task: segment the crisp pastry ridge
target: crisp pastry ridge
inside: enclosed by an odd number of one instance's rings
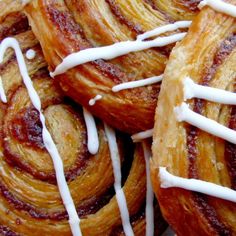
[[[98,1],[94,0],[72,1],[62,1],[59,3],[49,1],[34,1],[26,6],[26,11],[33,29],[42,46],[47,61],[52,72],[59,65],[64,58],[72,53],[88,48],[106,46],[120,41],[135,40],[137,35],[161,25],[165,25],[174,21],[169,15],[158,10],[158,5],[153,1],[152,5],[149,1]],[[107,61],[101,59],[86,63],[69,70],[65,73],[54,78],[58,81],[65,93],[66,93],[93,113],[112,126],[129,133],[133,133],[149,129],[153,127],[154,117],[154,111],[156,106],[157,96],[160,88],[160,84],[156,84],[139,88],[121,91],[117,93],[112,91],[112,87],[123,82],[133,81],[161,75],[164,70],[167,59],[172,46],[166,46],[161,48],[149,49],[143,51],[132,53]],[[103,97],[95,106],[88,106],[89,100],[99,94]],[[127,4],[134,7],[127,8]]]
[[[201,12],[194,20],[187,35],[173,50],[166,68],[157,107],[152,150],[154,155],[151,164],[151,170],[154,189],[157,196],[164,216],[178,235],[234,235],[236,231],[235,203],[207,195],[178,188],[161,188],[160,176],[158,176],[159,167],[167,167],[169,172],[176,176],[198,179],[224,186],[235,191],[235,144],[210,134],[195,127],[185,122],[179,122],[174,109],[182,104],[185,95],[184,84],[186,77],[190,77],[197,84],[234,92],[236,43],[235,32],[235,18],[206,7]],[[231,105],[223,105],[216,102],[212,102],[197,98],[187,101],[191,110],[215,121],[235,131],[235,108]],[[236,1],[226,1],[234,5]]]
[[[42,141],[42,129],[37,111],[32,107],[26,89],[22,83],[15,56],[12,50],[8,50],[0,67],[2,83],[7,97],[7,104],[1,103],[1,183],[0,189],[1,193],[0,202],[1,206],[0,231],[1,235],[33,235],[64,235],[71,235],[67,220],[67,215],[62,204],[55,181],[56,181],[52,163]],[[38,42],[28,26],[27,19],[24,14],[15,10],[4,17],[0,27],[1,42],[7,36],[14,36],[18,41],[25,56],[30,47],[36,52],[36,57],[32,60],[26,60],[29,74],[32,78],[35,87],[40,96],[44,113],[47,119],[47,124],[62,156],[65,168],[65,175],[81,219],[81,228],[85,235],[107,235],[112,234],[123,235],[119,211],[112,188],[113,180],[113,171],[103,125],[98,121],[98,129],[100,145],[99,152],[93,157],[88,152],[86,142],[86,130],[82,114],[82,109],[64,95],[59,87],[49,77],[45,61]],[[145,222],[144,211],[146,186],[144,154],[142,146],[138,144],[135,152],[131,151],[133,145],[125,135],[117,133],[120,154],[122,158],[124,190],[135,235],[143,235],[145,231]],[[161,215],[157,205],[155,209],[155,234],[158,235],[166,228],[166,224]]]

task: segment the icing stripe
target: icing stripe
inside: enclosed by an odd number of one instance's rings
[[[101,59],[109,60],[129,53],[143,50],[154,47],[160,47],[168,45],[176,42],[181,40],[185,37],[186,33],[179,33],[170,36],[162,37],[157,38],[149,41],[126,41],[113,44],[113,45],[95,48],[89,48],[69,55],[63,59],[62,63],[57,66],[54,72],[50,73],[51,77],[61,74],[74,67],[82,64],[96,60]]]
[[[118,92],[122,90],[134,88],[140,87],[153,84],[157,83],[161,81],[162,81],[163,77],[163,75],[158,75],[160,76],[156,76],[144,79],[141,80],[128,82],[117,85],[112,88],[113,93],[114,92]]]
[[[95,105],[96,101],[101,100],[102,99],[102,95],[96,95],[95,97],[89,100],[89,105],[91,106]]]
[[[199,85],[195,83],[194,82],[191,78],[188,77],[183,80],[184,90],[184,99],[185,101],[192,98],[196,97],[197,98],[205,99],[209,101],[226,104],[233,105],[235,105],[236,103],[236,93],[231,92],[216,88],[214,88],[206,86]]]
[[[153,129],[151,129],[141,132],[135,134],[131,136],[131,137],[134,143],[135,142],[139,142],[143,140],[144,139],[151,138],[153,135]]]
[[[204,0],[199,3],[198,8],[201,9],[205,6],[207,5],[211,7],[213,9],[219,12],[224,13],[233,17],[236,17],[236,6],[233,5],[225,2],[221,0]]]
[[[205,117],[191,110],[186,103],[182,103],[181,106],[177,107],[174,108],[174,113],[175,111],[178,122],[185,121],[196,127],[213,135],[219,137],[228,141],[234,144],[236,144],[236,131],[235,131],[224,126],[220,124],[215,121]]]
[[[146,236],[153,236],[154,234],[154,206],[153,208],[154,200],[154,195],[151,182],[150,173],[150,164],[149,160],[151,156],[151,151],[150,149],[144,141],[142,144],[144,152],[144,154],[146,165],[146,173],[147,183],[146,202],[146,207],[145,211],[146,219]]]
[[[121,169],[119,153],[116,137],[114,130],[106,124],[104,124],[105,129],[105,133],[107,138],[110,151],[110,154],[112,162],[114,177],[114,186],[116,194],[116,197],[121,216],[122,223],[124,231],[126,236],[134,236],[134,233],[132,227],[130,223],[130,219],[125,196],[123,190],[121,186]]]
[[[83,112],[86,125],[87,131],[87,144],[89,152],[94,155],[98,152],[99,147],[99,143],[98,134],[94,117],[92,115],[87,109],[83,108]]]
[[[7,103],[7,100],[5,92],[3,86],[2,82],[2,78],[0,75],[0,96],[1,100],[3,103]]]
[[[233,190],[227,187],[225,187],[212,183],[201,180],[195,179],[188,179],[180,177],[175,176],[171,174],[167,171],[165,167],[160,167],[159,170],[159,175],[161,182],[161,187],[164,188],[168,188],[177,187],[192,191],[195,191],[201,193],[206,194],[210,196],[215,197],[234,202],[236,203],[236,191]]]
[[[27,68],[24,59],[24,57],[20,48],[20,46],[17,40],[13,38],[7,38],[2,41],[0,48],[0,62],[2,64],[5,51],[9,48],[13,48],[15,52],[21,75],[24,83],[28,91],[29,96],[34,107],[38,110],[41,122],[43,127],[42,131],[42,135],[45,147],[49,153],[52,158],[56,175],[59,191],[65,207],[69,216],[69,222],[73,235],[80,236],[82,235],[79,225],[80,221],[72,198],[70,192],[70,191],[65,178],[62,160],[54,142],[46,126],[45,122],[45,118],[41,110],[41,102],[39,96],[33,86],[31,79],[28,74]]]
[[[159,35],[167,32],[176,30],[182,28],[187,28],[191,25],[192,21],[178,21],[172,24],[168,24],[157,28],[150,31],[148,31],[142,34],[137,36],[137,40],[144,40],[154,36],[158,36]]]

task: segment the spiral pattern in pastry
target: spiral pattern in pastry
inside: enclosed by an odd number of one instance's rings
[[[0,68],[2,83],[8,100],[6,104],[0,103],[0,193],[0,235],[7,235],[72,235],[68,222],[68,217],[63,205],[57,186],[52,161],[44,146],[42,139],[42,128],[37,110],[33,108],[26,89],[22,82],[14,52],[9,49]],[[1,17],[0,30],[1,40],[9,36],[14,36],[20,44],[24,56],[29,48],[36,52],[36,57],[31,60],[25,59],[27,64],[28,72],[41,99],[43,112],[46,118],[46,123],[63,160],[66,178],[81,221],[80,226],[84,235],[123,235],[120,214],[113,188],[113,172],[109,149],[102,121],[97,121],[100,145],[99,152],[95,155],[90,155],[87,149],[87,133],[81,107],[65,96],[54,80],[49,77],[44,58],[38,42],[29,28],[27,19],[23,13],[19,12],[20,8],[15,8]],[[128,137],[123,134],[117,134],[119,148],[122,164],[122,183],[135,235],[143,235],[145,231],[145,215],[146,173],[143,149],[141,145],[134,146]],[[159,235],[166,228],[166,224],[161,215],[157,204],[155,204],[155,235]],[[5,4],[4,0],[0,5]]]

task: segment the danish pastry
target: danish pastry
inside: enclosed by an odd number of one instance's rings
[[[13,50],[7,48],[3,61],[0,66],[1,85],[0,120],[0,167],[0,235],[72,235],[70,225],[80,226],[83,235],[124,235],[117,197],[113,189],[114,179],[113,167],[109,147],[109,139],[108,134],[114,134],[109,127],[100,121],[96,122],[98,128],[99,150],[94,156],[89,153],[87,145],[87,131],[81,107],[65,96],[61,89],[50,77],[39,43],[30,29],[27,19],[19,7],[12,10],[1,12],[0,31],[0,53],[3,57],[3,50],[8,43],[16,50],[16,56]],[[118,152],[121,158],[122,178],[116,182],[116,190],[125,197],[126,203],[122,202],[122,208],[128,210],[133,231],[135,235],[144,235],[146,230],[145,216],[146,182],[146,171],[143,146],[139,144],[135,147],[126,135],[117,132]],[[155,207],[155,235],[160,235],[167,227],[156,202]],[[60,160],[51,159],[50,155],[56,158],[56,154],[48,152],[53,149],[53,142],[57,149],[64,167],[64,179],[68,182],[69,192],[63,184],[63,172],[60,168]],[[62,198],[66,194],[70,194],[80,219],[80,224],[68,215],[74,208],[70,204],[68,208],[69,196]],[[0,9],[7,4],[11,5],[16,1],[0,1]],[[53,140],[45,139],[46,127],[50,133]],[[25,62],[28,68],[24,71]],[[1,93],[3,88],[6,93]],[[23,52],[24,58],[20,58]],[[33,79],[32,85],[29,79]]]
[[[29,3],[26,7],[26,11],[28,16],[33,30],[37,38],[42,46],[45,57],[50,69],[65,93],[81,104],[98,117],[117,129],[130,133],[134,133],[153,128],[154,118],[154,113],[156,106],[157,97],[160,87],[160,83],[153,84],[148,86],[118,91],[113,90],[113,87],[123,83],[136,81],[147,78],[161,76],[164,70],[167,59],[173,43],[181,39],[184,35],[179,33],[177,38],[172,37],[168,38],[161,38],[160,41],[150,43],[143,40],[135,40],[137,36],[157,27],[165,25],[173,22],[171,16],[158,9],[156,4],[151,4],[151,1],[126,1],[102,0],[62,1],[58,2],[47,0],[37,0]],[[63,60],[67,60],[76,67],[72,66],[61,72],[55,70]],[[79,59],[83,53],[84,60],[76,64],[76,56],[72,58],[67,58],[71,53],[80,52]],[[102,97],[95,106],[89,106],[89,100],[98,95]],[[119,48],[118,52],[113,53],[114,47]],[[97,50],[84,50],[89,48],[94,48]],[[159,46],[153,49],[151,47]],[[124,42],[120,44],[117,42]]]
[[[236,213],[235,192],[236,188],[235,155],[235,87],[236,37],[235,18],[229,15],[231,10],[235,13],[235,1],[229,1],[225,3],[221,1],[203,1],[210,2],[212,7],[204,7],[194,20],[187,35],[172,51],[165,72],[157,107],[153,146],[153,157],[151,165],[153,185],[159,201],[163,215],[178,235],[236,235]],[[222,10],[226,10],[222,13],[217,11]],[[162,167],[167,168],[167,172]]]

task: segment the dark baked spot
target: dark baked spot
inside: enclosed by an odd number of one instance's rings
[[[0,27],[0,41],[7,37],[13,36],[21,33],[26,31],[30,28],[29,26],[27,17],[22,13],[18,12],[10,14],[9,14],[1,24]]]
[[[26,108],[19,112],[14,118],[11,123],[11,125],[10,129],[12,133],[13,137],[15,137],[19,142],[31,147],[42,149],[44,148],[44,145],[42,135],[42,126],[41,122],[39,118],[39,112],[34,108]]]

